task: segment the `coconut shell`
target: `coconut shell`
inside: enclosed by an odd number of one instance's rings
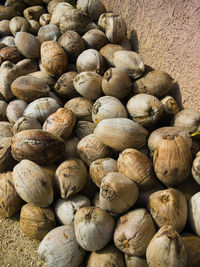
[[[89,166],[93,161],[98,159],[106,157],[110,157],[112,153],[112,150],[98,139],[95,134],[91,134],[86,136],[80,140],[77,146],[77,152],[79,156],[83,161],[85,163]]]
[[[148,207],[156,225],[161,228],[161,227],[165,225],[169,225],[173,226],[175,230],[179,233],[183,230],[186,224],[188,211],[187,208],[187,203],[185,198],[183,194],[178,190],[172,188],[164,190],[158,191],[154,193],[149,196],[148,205]]]
[[[128,117],[127,112],[124,106],[121,102],[121,101],[116,98],[117,97],[109,96],[103,96],[99,98],[98,98],[93,105],[92,110],[92,118],[94,123],[96,124],[100,122],[101,120],[111,118],[126,118]]]
[[[95,183],[99,188],[104,177],[105,176],[110,172],[116,172],[118,171],[117,164],[116,160],[115,160],[111,158],[103,158],[95,160],[91,164],[89,170],[90,175],[94,183]]]
[[[110,42],[111,43],[120,43],[124,38],[126,34],[126,25],[124,21],[120,15],[113,13],[107,13],[105,21],[106,21],[105,33],[107,38]]]
[[[156,150],[154,154],[154,158],[153,160],[155,172],[157,176],[165,185],[170,186],[176,185],[182,182],[187,179],[190,173],[192,157],[190,148],[187,142],[182,136],[170,135],[163,137],[159,142]]]
[[[53,24],[59,26],[60,23],[60,19],[62,15],[63,15],[71,9],[75,9],[74,8],[71,4],[67,3],[67,1],[53,0],[53,2],[49,4],[47,8],[50,14],[52,13],[51,20],[50,19],[50,24]]]
[[[181,234],[183,242],[187,252],[187,263],[186,267],[199,267],[200,259],[200,249],[199,251],[200,243],[200,238],[192,234],[188,233]]]
[[[82,72],[87,71],[91,71],[95,72],[100,75],[104,75],[103,74],[105,70],[105,63],[103,58],[99,52],[100,51],[98,51],[94,49],[88,49],[84,51],[78,56],[76,63],[76,66],[79,73]]]
[[[45,13],[41,15],[39,19],[40,24],[43,26],[48,25],[50,22],[51,18],[51,14]]]
[[[29,75],[33,77],[39,78],[45,82],[52,90],[54,86],[56,82],[56,81],[53,77],[48,74],[48,73],[40,71],[35,71],[37,72],[33,72],[29,74]],[[50,93],[52,93],[51,91]]]
[[[25,32],[17,32],[15,37],[15,41],[17,48],[22,55],[30,59],[36,59],[40,57],[40,43],[37,38],[33,35],[29,33]]]
[[[28,103],[29,103],[37,99],[37,98],[44,97],[49,95],[50,89],[48,85],[40,79],[36,77],[26,76],[20,76],[11,84],[11,88],[12,92],[18,99],[23,100]]]
[[[16,190],[19,195],[24,201],[35,204],[38,206],[42,207],[46,207],[50,205],[53,201],[53,191],[51,182],[49,177],[47,173],[40,166],[33,162],[29,160],[25,159],[26,160],[23,160],[14,167],[13,172],[13,179],[15,187]]]
[[[108,66],[112,67],[116,66],[114,64],[114,56],[115,52],[125,50],[118,44],[109,44],[111,43],[108,44],[104,46],[100,49],[100,53],[104,59]]]
[[[37,99],[32,102],[28,105],[24,111],[23,115],[33,119],[35,119],[42,123],[46,120],[48,116],[49,116],[55,112],[60,108],[60,105],[57,100],[51,97],[43,97],[38,99]]]
[[[134,83],[134,93],[145,93],[156,96],[157,97],[161,97],[167,94],[172,87],[173,85],[173,78],[167,73],[163,71],[159,70],[154,70],[149,72],[145,75],[145,76],[141,78]]]
[[[54,87],[54,91],[61,97],[65,99],[69,99],[77,97],[79,95],[77,91],[75,89],[73,84],[73,80],[76,76],[77,74],[77,72],[70,71],[63,74],[57,81]]]
[[[125,257],[126,267],[148,267],[147,263],[145,259],[141,257],[133,256],[126,254],[125,253]]]
[[[48,24],[43,26],[39,29],[38,34],[38,40],[42,43],[46,41],[55,40],[53,41],[58,41],[58,40],[61,35],[60,29],[55,25],[51,24]]]
[[[19,161],[23,159],[28,159],[42,165],[46,164],[50,164],[62,159],[65,149],[65,145],[64,140],[48,132],[42,130],[36,129],[31,130],[26,130],[19,132],[13,137],[12,142],[11,151],[13,158]]]
[[[15,17],[11,19],[9,26],[11,31],[13,35],[14,36],[15,36],[17,32],[31,32],[31,26],[29,22],[23,17]]]
[[[16,47],[15,40],[16,39],[12,36],[4,36],[6,37],[2,37],[1,36],[0,41],[1,46],[0,47],[3,48],[6,46],[12,47]]]
[[[3,172],[12,170],[12,169],[16,163],[16,162],[13,158],[11,154],[11,146],[12,138],[10,137],[1,137],[0,140],[0,172]]]
[[[47,72],[48,73],[53,76],[58,77],[62,75],[66,70],[68,62],[66,53],[64,51],[59,44],[55,41],[46,41],[42,43],[41,48],[41,61],[43,66]]]
[[[54,9],[58,3],[59,4],[61,2],[63,2],[63,0],[44,0],[43,2],[47,3],[47,7],[48,13],[52,14],[54,10]]]
[[[24,76],[33,72],[39,71],[38,70],[38,65],[34,60],[28,59],[24,59],[20,61],[15,65],[19,68],[20,74],[20,76]]]
[[[11,85],[14,80],[21,75],[20,70],[17,65],[15,65],[12,63],[8,61],[6,61],[2,63],[0,69],[0,92],[1,94],[5,99],[7,101],[11,100],[14,96],[11,90]]]
[[[75,128],[74,127],[75,134],[80,140],[84,137],[90,134],[94,133],[95,126],[94,123],[87,121],[81,121],[81,120],[77,122]]]
[[[19,211],[23,203],[23,201],[17,193],[15,188],[14,186],[12,172],[8,172],[4,173],[1,173],[0,176],[0,215],[2,215],[4,217],[10,217]]]
[[[196,131],[200,131],[200,112],[197,110],[185,109],[180,111],[172,118],[171,125],[181,128],[191,133],[193,133]]]
[[[128,96],[131,92],[132,85],[130,79],[126,73],[116,68],[109,68],[104,74],[102,82],[102,89],[105,95],[108,95],[113,96],[119,99],[122,99]]]
[[[7,121],[6,111],[8,104],[7,105],[6,101],[2,100],[0,100],[0,121]]]
[[[187,253],[183,241],[181,237],[172,226],[168,225],[165,225],[156,233],[149,244],[147,248],[146,255],[147,263],[149,267],[161,266],[164,267],[174,266],[179,267],[185,267],[187,263]]]
[[[65,140],[69,137],[73,130],[74,126],[76,122],[76,118],[75,114],[71,111],[64,108],[60,108],[54,113],[49,116],[46,120],[43,125],[43,130],[47,131],[55,135],[56,136],[60,137]]]
[[[34,6],[26,8],[23,13],[25,18],[28,20],[34,20],[39,21],[39,19],[41,16],[42,15],[45,13],[46,13],[46,11],[44,7],[35,5]]]
[[[82,0],[78,0],[77,3],[77,8],[79,8],[84,11],[88,13],[93,20],[98,20],[99,16],[104,12],[105,12],[105,8],[102,2],[98,0],[88,0],[86,1]]]
[[[141,256],[145,255],[146,249],[148,245],[156,231],[155,228],[153,221],[150,215],[147,210],[143,208],[144,209],[139,209],[133,210],[120,217],[120,218],[117,223],[114,234],[114,242],[117,248],[121,250],[123,252],[130,255],[137,256]]]
[[[7,118],[11,124],[14,124],[17,120],[23,116],[23,113],[27,105],[27,103],[25,101],[16,99],[17,100],[10,101],[7,107],[6,113],[7,117]]]
[[[114,228],[114,220],[110,214],[108,212],[101,209],[97,207],[82,207],[76,212],[74,221],[76,238],[78,242],[85,250],[92,251],[96,251],[101,249],[107,245],[111,239]]]
[[[74,31],[80,34],[81,34],[86,31],[88,25],[91,21],[91,19],[88,14],[83,11],[79,9],[75,9],[71,8],[67,10],[66,11],[60,18],[59,23],[60,30],[63,32],[70,30]]]
[[[110,12],[105,12],[107,13],[102,13],[99,18],[98,21],[98,26],[101,31],[105,32],[106,26],[106,17],[108,13],[112,13]]]
[[[19,14],[13,7],[7,6],[0,6],[0,21],[5,20],[9,20],[16,16],[20,15]]]
[[[114,66],[125,72],[128,76],[134,79],[138,78],[143,74],[144,70],[144,64],[139,54],[132,51],[116,51],[114,55]]]
[[[123,256],[123,255],[113,244],[109,245],[99,251],[93,252],[90,255],[88,259],[87,267],[91,267],[95,266],[102,267],[108,266],[109,267],[113,266],[118,267],[125,267]]]
[[[106,45],[108,41],[107,40],[106,35],[101,31],[97,29],[92,29],[88,31],[82,37],[85,43],[87,48],[89,49],[90,48],[94,49],[99,50],[104,46]]]
[[[92,123],[92,107],[93,103],[89,99],[82,97],[76,97],[65,103],[64,108],[66,108],[72,111],[76,116],[77,122],[78,120],[91,121]]]
[[[42,125],[36,120],[28,118],[28,117],[23,116],[19,118],[16,122],[13,127],[13,134],[17,134],[16,133],[24,130],[35,129],[41,129],[42,127]]]
[[[92,71],[87,71],[77,74],[73,81],[74,86],[77,92],[84,97],[85,97],[93,101],[98,99],[102,94],[102,90],[101,85],[102,81],[102,77],[98,74]]]
[[[200,204],[199,206],[200,200],[200,192],[199,192],[194,195],[193,195],[189,201],[189,207],[188,205],[189,211],[188,218],[190,226],[193,231],[196,235],[200,236]]]
[[[177,135],[181,135],[188,143],[188,144],[191,148],[192,142],[192,140],[189,133],[186,131],[178,127],[171,126],[168,126],[164,127],[158,128],[151,133],[148,139],[148,145],[150,152],[150,157],[153,158],[153,156],[154,152],[157,147],[158,142],[164,137],[162,136],[177,134]]]
[[[34,239],[42,239],[50,230],[54,228],[56,224],[54,214],[52,209],[50,208],[42,208],[29,203],[23,206],[20,213],[20,228],[23,233],[28,237]]]
[[[65,161],[60,164],[57,169],[55,174],[56,182],[57,187],[61,197],[66,199],[79,192],[83,189],[86,184],[88,174],[87,169],[83,162],[83,161],[77,158],[73,158]]]
[[[132,121],[132,120],[125,118],[114,118],[110,119],[105,119],[100,121],[96,127],[94,131],[95,134],[100,141],[106,145],[116,150],[121,151],[127,148],[135,148],[137,149],[145,145],[146,139],[146,137],[148,134],[147,130],[137,123]]]
[[[11,35],[11,32],[9,26],[10,21],[6,19],[2,19],[4,20],[0,21],[0,36],[7,36]]]
[[[123,175],[117,172],[109,172],[109,173],[105,175],[101,183],[100,188],[99,205],[102,209],[106,210],[115,214],[120,214],[125,212],[131,208],[135,203],[137,200],[139,193],[138,187],[137,186],[135,182]]]
[[[161,117],[163,113],[163,106],[160,100],[154,96],[146,94],[137,94],[129,99],[129,100],[126,107],[132,119],[137,122],[141,125],[145,127],[149,127],[154,125],[158,122]]]
[[[192,166],[192,175],[194,179],[195,179],[198,184],[200,184],[200,152],[198,152],[195,159],[194,160]]]
[[[78,56],[85,50],[85,46],[83,38],[76,32],[71,30],[69,30],[62,34],[58,41],[61,46],[64,50],[67,55],[70,62],[75,62]]]
[[[65,226],[60,226],[55,228],[48,233],[41,242],[38,248],[38,253],[40,257],[44,259],[46,266],[64,266],[66,267],[79,266],[83,259],[85,254],[85,251],[81,248],[76,240],[74,230],[74,226],[72,225],[63,225]]]
[[[125,149],[119,156],[118,161],[117,159],[117,164],[119,172],[126,176],[135,182],[136,182],[140,189],[148,189],[153,187],[156,183],[156,177],[154,172],[153,163],[146,155],[135,149]]]
[[[165,96],[165,97],[161,99],[161,101],[163,105],[164,114],[165,113],[170,115],[174,115],[179,112],[179,108],[177,103],[173,97],[171,96]]]
[[[5,61],[9,61],[15,64],[20,61],[22,57],[17,48],[15,47],[5,47],[0,50],[0,63],[1,63]]]
[[[5,121],[0,121],[0,137],[11,137],[13,136],[12,129],[13,125],[9,122]]]
[[[75,213],[81,208],[85,206],[90,206],[90,200],[86,197],[82,195],[76,194],[77,195],[73,196],[67,200],[59,198],[55,203],[54,208],[55,214],[60,224],[69,224],[67,225],[73,224],[74,220]]]

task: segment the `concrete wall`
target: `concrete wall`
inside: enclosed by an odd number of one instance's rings
[[[108,10],[120,13],[127,25],[128,31],[128,36],[132,40],[133,50],[139,53],[143,59],[144,63],[154,68],[166,71],[177,81],[174,91],[176,93],[176,97],[183,106],[185,108],[200,110],[200,0],[108,0],[101,0]]]

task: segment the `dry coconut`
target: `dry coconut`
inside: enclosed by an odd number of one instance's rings
[[[76,212],[74,221],[76,238],[81,247],[89,251],[96,251],[101,249],[105,247],[109,242],[111,240],[114,228],[114,220],[110,214],[108,212],[101,209],[97,207],[83,207]]]
[[[120,218],[117,223],[114,234],[114,242],[117,247],[118,248],[125,253],[130,255],[137,256],[141,256],[145,255],[146,249],[148,245],[155,233],[156,232],[154,224],[152,219],[150,215],[146,209],[142,208],[143,209],[137,209],[133,210],[122,216]]]
[[[134,205],[137,200],[139,193],[138,187],[137,187],[136,183],[124,175],[117,172],[109,172],[103,179],[101,183],[100,189],[99,204],[100,208],[116,214],[120,214],[123,213],[128,210]]]
[[[149,244],[147,248],[146,254],[147,262],[149,267],[153,267],[158,266],[163,267],[167,267],[171,266],[175,267],[185,267],[187,262],[187,255],[185,247],[183,241],[180,236],[172,226],[166,225],[165,225],[156,233]]]

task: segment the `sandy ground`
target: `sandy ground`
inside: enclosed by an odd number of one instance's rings
[[[40,267],[44,266],[42,262],[39,258],[37,254],[37,249],[40,241],[31,239],[27,237],[20,231],[19,224],[19,213],[11,218],[6,218],[0,217],[0,267]]]

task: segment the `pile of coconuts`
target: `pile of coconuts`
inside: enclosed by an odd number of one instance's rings
[[[7,0],[4,6],[0,6],[0,170],[0,214],[6,218],[20,212],[20,229],[29,238],[42,240],[37,250],[46,267],[147,267],[191,267],[200,266],[200,111],[180,108],[176,101],[171,95],[175,82],[167,72],[146,67],[140,55],[132,50],[131,44],[126,34],[126,26],[120,14],[108,12],[99,0],[30,0]]]

